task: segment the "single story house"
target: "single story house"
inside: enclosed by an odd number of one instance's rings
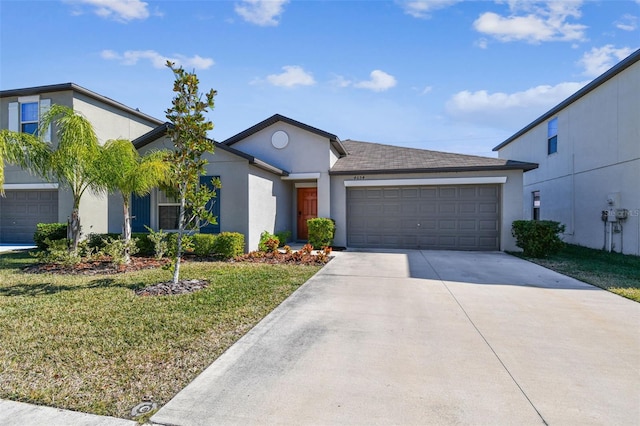
[[[276,114],[222,142],[216,142],[214,153],[205,155],[208,162],[204,183],[217,176],[223,184],[213,204],[219,224],[203,227],[200,232],[239,232],[245,235],[246,250],[256,250],[261,232],[291,231],[294,241],[307,240],[306,220],[313,217],[328,217],[336,222],[335,245],[351,247],[471,250],[517,250],[511,231],[511,221],[522,218],[523,173],[538,166],[533,163],[433,151],[349,140],[342,141],[335,135],[284,116]],[[87,116],[97,128],[101,142],[118,137],[130,138],[141,154],[153,150],[174,148],[167,135],[168,123],[164,123],[75,85],[62,85],[64,90],[51,90],[52,86],[0,92],[2,117],[0,125],[9,129],[7,114],[25,95],[52,98],[54,93],[64,92],[68,99],[61,99]],[[14,168],[8,170],[5,188],[10,196],[0,200],[0,243],[30,241],[36,222],[65,221],[69,211],[68,194],[54,183],[34,182],[34,177]],[[144,231],[146,226],[169,231],[176,228],[177,204],[159,189],[144,197],[137,197],[132,201],[133,231]],[[121,203],[116,196],[102,197],[92,195],[82,202],[80,211],[84,232],[120,232],[122,224]],[[29,224],[20,234],[12,230],[27,210],[31,211]],[[32,195],[39,191],[48,191],[55,201]],[[18,122],[25,122],[18,114]]]
[[[593,248],[630,254],[640,255],[640,48],[559,104],[494,148],[502,159],[515,158],[539,164],[539,168],[524,173],[523,186],[523,217],[527,219],[541,219],[559,221],[566,227],[563,239],[567,242]]]

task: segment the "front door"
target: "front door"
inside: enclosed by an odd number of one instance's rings
[[[307,220],[313,218],[317,218],[317,188],[297,188],[297,240],[308,240],[308,233]]]

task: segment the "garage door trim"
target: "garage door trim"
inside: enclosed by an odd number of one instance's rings
[[[474,185],[489,184],[504,184],[508,181],[506,176],[500,176],[496,177],[479,177],[457,178],[441,178],[419,179],[403,179],[371,180],[344,180],[344,187],[360,187],[373,186],[377,187],[384,186],[418,186],[441,185],[466,185],[470,184]]]
[[[56,189],[60,188],[58,183],[32,183],[30,184],[4,184],[3,187],[6,190],[37,190]]]

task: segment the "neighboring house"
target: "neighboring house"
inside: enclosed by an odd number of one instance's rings
[[[640,49],[496,147],[500,158],[515,158],[540,164],[538,169],[524,173],[524,187],[523,214],[526,219],[555,220],[567,226],[563,239],[567,242],[593,248],[640,255]]]
[[[522,218],[522,171],[536,168],[535,164],[346,140],[342,141],[335,135],[279,115],[275,115],[216,145],[214,155],[208,155],[207,175],[203,181],[219,176],[222,186],[214,203],[219,224],[208,228],[205,232],[235,231],[245,234],[248,250],[256,249],[261,232],[291,231],[295,240],[307,240],[306,219],[314,217],[328,217],[336,222],[335,245],[352,247],[481,250],[516,250],[511,231],[511,221]],[[157,190],[149,196],[137,199],[133,202],[134,230],[142,230],[146,224],[155,229],[176,223],[177,205]],[[166,124],[133,141],[141,153],[154,149],[172,149],[172,143],[166,136]]]
[[[511,221],[522,218],[523,171],[534,169],[536,164],[501,159],[439,152],[340,139],[335,135],[277,114],[216,145],[215,152],[205,156],[209,163],[202,183],[219,176],[222,185],[211,205],[219,223],[201,228],[201,232],[239,232],[245,235],[246,250],[256,250],[262,232],[290,231],[294,240],[307,240],[307,218],[328,217],[336,222],[335,245],[349,247],[476,250],[516,250],[511,231]],[[114,138],[130,138],[141,154],[153,150],[174,148],[167,136],[167,124],[75,85],[65,84],[0,92],[2,117],[0,126],[14,130],[31,131],[43,109],[54,103],[67,105],[82,113],[93,123],[101,142]],[[6,198],[0,198],[0,243],[30,242],[37,222],[65,222],[70,212],[70,195],[55,183],[43,182],[15,167],[6,169]],[[147,196],[132,200],[133,231],[145,232],[145,226],[168,231],[177,229],[178,204],[157,189]],[[121,202],[117,196],[103,197],[85,194],[80,209],[84,232],[120,232],[122,225]]]
[[[39,118],[53,103],[67,106],[81,113],[92,123],[100,142],[118,138],[133,139],[162,124],[161,121],[72,83],[0,91],[0,128],[31,133],[37,130]],[[66,222],[71,213],[72,205],[71,193],[56,182],[44,181],[15,166],[8,166],[5,170],[5,197],[0,197],[0,243],[25,243],[32,242],[36,224],[42,222]],[[121,201],[115,196],[109,197],[86,193],[82,199],[80,208],[83,233],[115,231],[119,233],[122,225]],[[50,128],[44,138],[55,146],[57,142],[55,133]]]

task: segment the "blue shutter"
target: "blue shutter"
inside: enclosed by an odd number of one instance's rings
[[[200,233],[204,233],[215,234],[220,233],[220,225],[221,221],[220,214],[220,188],[215,188],[216,197],[211,199],[207,204],[206,208],[211,211],[217,220],[217,224],[208,224],[200,228]],[[211,190],[215,190],[211,182],[211,181],[214,176],[200,176],[200,184],[205,185]]]
[[[132,232],[147,232],[145,225],[150,227],[150,214],[151,210],[150,195],[148,194],[142,197],[134,195],[132,196],[131,205],[131,212],[132,218],[131,222]]]

